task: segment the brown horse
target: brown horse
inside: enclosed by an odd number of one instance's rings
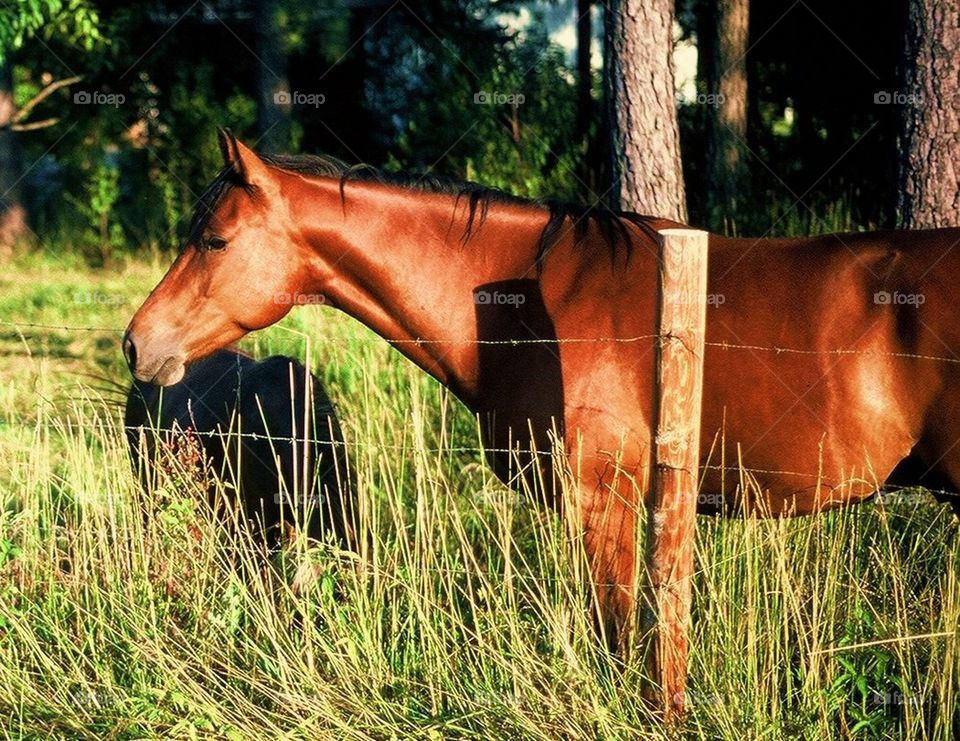
[[[130,323],[123,348],[136,378],[170,385],[183,375],[184,365],[284,316],[296,302],[318,296],[369,326],[456,393],[482,419],[487,447],[561,451],[574,494],[567,499],[580,519],[605,626],[618,632],[632,616],[635,583],[634,538],[636,505],[647,492],[655,366],[657,271],[655,230],[676,225],[661,219],[524,201],[477,185],[388,175],[317,157],[263,157],[222,133],[226,166],[204,195],[185,248]],[[894,475],[898,483],[936,486],[955,493],[960,483],[960,303],[956,292],[960,277],[960,229],[758,240],[710,236],[710,267],[702,429],[702,512],[715,511],[728,502],[770,515],[800,515],[869,497]],[[501,477],[510,478],[506,454],[493,454],[492,464]],[[552,481],[545,454],[537,459]]]

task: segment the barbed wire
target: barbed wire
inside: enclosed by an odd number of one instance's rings
[[[5,320],[0,320],[0,326],[4,326],[16,328],[25,328],[52,329],[70,331],[98,331],[122,334],[123,330],[112,327],[86,326],[77,326],[57,324],[50,324],[31,322],[16,322]]]
[[[408,339],[362,338],[313,337],[311,342],[321,342],[347,344],[356,341],[368,341],[372,343],[387,342],[393,344],[410,344],[421,345],[444,344],[514,345],[570,343],[606,342],[617,343],[630,343],[657,338],[656,334],[619,338],[614,337],[602,338],[575,338],[553,339],[534,338],[495,340],[435,340],[419,338]],[[53,329],[71,331],[100,331],[121,334],[124,330],[107,327],[92,327],[4,321],[0,320],[0,326],[24,328]]]
[[[846,355],[892,357],[935,361],[956,364],[960,364],[960,357],[947,357],[905,352],[884,352],[846,348],[815,350],[799,348],[792,348],[777,346],[767,346],[724,342],[706,342],[706,346],[718,347],[724,349],[735,349],[773,352],[777,354],[830,355]]]
[[[629,344],[668,336],[654,333],[627,337],[534,338],[495,340],[472,339],[456,340],[436,340],[419,338],[407,339],[365,338],[311,337],[311,342],[347,345],[357,342],[368,342],[372,344],[387,343],[394,345],[488,345],[511,346],[546,344],[553,345],[595,343]],[[890,357],[905,359],[925,360],[960,365],[960,357],[950,357],[908,352],[888,352],[847,348],[812,349],[720,341],[706,341],[705,346],[728,350],[743,350],[769,352],[776,354],[799,354],[804,355]],[[0,320],[0,326],[19,328],[72,331],[91,331],[121,334],[124,330],[113,327],[79,326],[25,322],[15,322]]]
[[[503,453],[515,455],[566,455],[562,448],[547,450],[477,446],[460,446],[424,447],[412,442],[406,445],[282,436],[233,431],[156,428],[145,425],[108,425],[99,425],[103,431],[112,430],[139,433],[164,433],[222,438],[228,443],[233,438],[245,438],[261,441],[304,444],[308,443],[359,449],[430,453],[472,453]],[[501,491],[483,489],[485,500],[492,501],[503,498],[517,502],[522,498],[531,506],[542,502],[536,492],[525,492],[512,487],[510,482],[519,481],[532,462],[518,463],[506,482],[494,477],[504,485]],[[728,466],[705,464],[700,470],[722,471],[749,475],[775,475],[801,477],[817,480],[823,479],[823,473],[805,473],[784,470],[751,468],[739,464]],[[523,584],[557,585],[570,583],[567,578],[526,572],[514,566],[509,577]],[[420,571],[451,577],[458,576],[479,576],[484,570],[464,568],[434,567],[420,565]],[[876,482],[876,491],[874,499],[881,504],[904,497],[898,490],[912,487],[892,487],[893,491],[884,488],[882,482]],[[701,492],[698,487],[697,498],[705,497],[715,506],[723,506],[716,496],[734,511],[738,511],[736,500],[728,500],[724,495]],[[703,561],[691,574],[695,577],[707,575],[720,564]],[[0,420],[0,425],[37,428],[38,424],[25,421]],[[842,490],[844,486],[868,483],[865,479],[851,478],[833,488]],[[614,587],[623,585],[618,583],[590,580],[594,587]],[[932,499],[934,494],[955,494],[939,490],[929,489],[925,499]],[[761,543],[744,550],[740,555],[746,555],[761,548]],[[486,576],[500,575],[487,569]],[[705,547],[698,540],[697,551]],[[524,558],[524,568],[531,568]],[[859,503],[862,499],[858,499],[847,504]]]
[[[165,427],[110,425],[116,429],[129,433],[173,433],[222,438],[227,440],[246,439],[284,444],[290,443],[361,449],[372,449],[403,452],[415,451],[432,454],[503,454],[531,456],[550,456],[564,453],[558,450],[547,450],[454,445],[439,447],[425,447],[414,443],[406,444],[370,443],[252,433],[245,433],[232,430],[198,430],[191,428],[176,431]],[[625,337],[567,338],[544,339],[540,338],[495,340],[433,340],[421,339],[389,340],[378,337],[365,338],[315,337],[311,341],[346,345],[355,342],[426,345],[435,344],[513,345],[587,343],[634,343],[659,338],[658,333]],[[960,358],[901,352],[884,352],[839,348],[818,350],[721,341],[704,343],[709,347],[714,347],[724,350],[741,350],[779,354],[891,357],[960,364]],[[802,477],[815,480],[822,478],[822,472],[810,473],[776,469],[752,468],[739,465],[731,466],[703,465],[702,470],[738,472],[750,475]],[[121,334],[123,330],[112,327],[54,324],[0,320],[0,326],[33,329],[72,331],[105,332]],[[0,426],[36,427],[36,422],[0,420]]]
[[[108,423],[104,428],[133,433],[198,436],[228,440],[240,438],[275,443],[288,443],[322,445],[358,449],[371,448],[398,451],[416,451],[430,453],[493,453],[553,456],[558,451],[548,450],[536,450],[517,448],[502,448],[479,446],[457,446],[429,447],[419,446],[413,443],[407,445],[372,442],[368,443],[297,436],[276,436],[268,434],[239,432],[232,430],[197,430],[192,428],[174,429],[167,427],[153,427],[149,425],[113,425]],[[0,420],[0,426],[36,429],[39,423],[24,420]],[[44,427],[50,427],[52,423],[47,423]]]
[[[469,454],[473,455],[500,454],[530,457],[548,457],[567,458],[567,453],[559,447],[551,450],[518,447],[510,448],[458,445],[428,447],[412,443],[403,445],[378,442],[360,442],[296,436],[276,436],[258,433],[245,433],[232,430],[198,430],[191,428],[177,429],[144,425],[105,425],[104,428],[138,434],[150,434],[162,438],[161,442],[169,444],[174,436],[216,438],[229,445],[244,439],[282,444],[312,445],[358,451],[388,451],[409,453],[414,452],[430,454]],[[738,464],[725,466],[707,463],[698,467],[702,471],[711,471],[753,476],[783,476],[816,480],[824,479],[823,471],[809,472],[751,467]],[[883,482],[850,475],[831,489],[842,489],[846,486],[867,484],[875,487],[879,493],[883,493]],[[37,424],[26,421],[0,420],[0,427],[11,426],[36,429]],[[517,469],[510,478],[522,475],[523,470],[533,464],[532,459],[522,462],[517,460]],[[931,492],[952,495],[956,492],[924,487]],[[583,454],[581,458],[588,459],[597,457],[601,454]],[[898,490],[916,487],[898,485],[892,488]],[[616,457],[603,453],[603,459]]]
[[[481,446],[460,446],[426,447],[414,444],[406,445],[386,444],[378,442],[367,443],[298,437],[277,437],[256,433],[247,433],[217,430],[213,431],[157,429],[144,426],[124,426],[119,427],[126,432],[145,433],[162,433],[218,437],[228,441],[232,438],[246,438],[265,441],[305,445],[309,443],[321,446],[413,452],[436,454],[468,453],[475,454],[507,454],[517,456],[540,456],[566,458],[568,454],[560,447],[549,450],[542,450],[517,446],[513,448],[501,448]],[[824,479],[823,472],[809,473],[779,469],[755,468],[738,464],[725,466],[707,463],[698,467],[702,471],[713,471],[743,474],[751,476],[760,475],[786,476],[820,480]],[[834,487],[838,489],[857,484],[877,485],[879,492],[883,487],[883,482],[850,476]],[[532,460],[524,462],[517,460],[517,469],[510,478],[521,475],[523,470],[531,465]],[[583,454],[581,458],[595,458],[597,454]],[[932,492],[954,494],[943,490],[927,489]],[[603,459],[616,457],[603,454]],[[897,489],[912,488],[897,486]]]

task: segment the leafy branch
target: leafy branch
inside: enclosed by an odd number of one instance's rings
[[[74,76],[52,82],[47,85],[16,111],[7,122],[0,124],[0,130],[7,128],[13,131],[27,131],[36,130],[52,126],[59,122],[59,117],[53,117],[33,122],[24,122],[35,107],[57,90],[79,82],[83,78],[80,76]]]

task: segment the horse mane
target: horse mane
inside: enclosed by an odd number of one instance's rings
[[[538,240],[536,261],[539,268],[548,253],[564,234],[567,221],[572,221],[575,244],[579,246],[585,239],[591,223],[596,226],[614,256],[619,245],[624,245],[629,260],[632,244],[630,225],[638,226],[649,238],[655,238],[654,217],[614,210],[603,204],[584,205],[549,199],[530,199],[478,183],[428,174],[386,171],[366,164],[350,165],[333,156],[308,154],[294,155],[275,155],[259,154],[260,158],[269,166],[288,172],[313,177],[339,178],[341,200],[345,202],[345,187],[350,182],[377,182],[410,190],[455,196],[458,202],[462,197],[468,201],[467,223],[460,242],[465,243],[486,218],[491,205],[508,204],[548,210],[548,219]],[[245,187],[230,166],[222,169],[200,197],[189,231],[189,239],[200,246],[199,235],[226,194],[235,187]]]

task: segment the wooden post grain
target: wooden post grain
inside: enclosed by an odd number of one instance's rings
[[[647,577],[644,627],[649,638],[647,661],[648,674],[657,687],[647,687],[647,696],[669,721],[682,717],[685,708],[688,647],[692,593],[692,578],[698,484],[704,343],[707,297],[707,232],[689,229],[668,229],[660,232],[659,325],[655,415],[656,419],[647,538],[646,569]]]

